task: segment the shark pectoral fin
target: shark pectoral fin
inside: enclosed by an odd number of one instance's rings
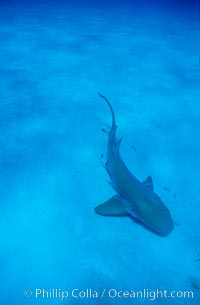
[[[149,176],[143,181],[143,185],[144,184],[148,187],[153,191],[154,189],[153,181],[151,176]]]
[[[125,211],[123,202],[119,195],[112,196],[109,200],[104,203],[99,205],[96,207],[95,208],[95,212],[98,214],[106,216],[124,216],[129,214]]]

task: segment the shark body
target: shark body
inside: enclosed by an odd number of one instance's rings
[[[110,177],[112,187],[117,193],[107,201],[99,205],[95,209],[95,213],[106,216],[130,216],[155,233],[161,236],[167,236],[174,230],[174,223],[169,211],[160,198],[154,191],[153,182],[150,176],[143,182],[139,181],[130,171],[127,167],[122,158],[119,151],[122,138],[116,139],[116,130],[117,128],[114,111],[108,99],[101,94],[98,95],[109,105],[112,116],[112,124],[108,134],[107,151],[107,159],[105,167]]]

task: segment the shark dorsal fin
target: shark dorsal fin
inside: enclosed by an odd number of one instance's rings
[[[154,189],[153,181],[151,176],[149,176],[143,181],[143,185],[144,184],[148,187],[153,191]]]

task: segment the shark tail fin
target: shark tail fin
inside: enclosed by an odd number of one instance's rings
[[[107,98],[103,95],[101,93],[97,92],[100,97],[105,100],[105,101],[108,105],[110,109],[112,116],[112,127],[113,129],[116,125],[116,121],[114,112],[111,104]]]
[[[96,207],[95,208],[95,212],[98,214],[105,216],[125,216],[129,214],[125,211],[123,201],[120,197],[119,195],[116,195],[112,197],[104,203],[99,205]]]

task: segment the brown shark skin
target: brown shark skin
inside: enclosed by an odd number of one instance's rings
[[[116,131],[117,127],[114,113],[113,109],[109,101],[102,94],[98,94],[108,105],[111,111],[112,117],[112,125],[108,135],[107,152],[107,161],[105,165],[111,179],[111,183],[114,189],[120,197],[123,203],[124,209],[129,215],[137,219],[148,228],[152,231],[159,235],[164,237],[169,235],[173,231],[174,227],[174,223],[168,209],[164,204],[158,195],[149,187],[145,184],[139,181],[129,170],[123,160],[121,156],[119,151],[120,147],[121,139],[117,140],[116,137]],[[95,209],[96,213],[101,214],[97,206]]]

